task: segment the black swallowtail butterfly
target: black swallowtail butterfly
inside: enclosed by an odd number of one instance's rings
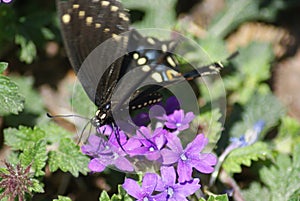
[[[191,80],[200,76],[217,72],[223,67],[220,63],[215,63],[184,73],[180,71],[177,60],[171,52],[176,46],[176,42],[172,41],[161,41],[155,38],[148,37],[144,37],[136,31],[129,29],[130,22],[128,14],[119,1],[115,0],[70,0],[66,1],[58,0],[57,4],[61,23],[62,33],[68,55],[72,65],[89,98],[94,102],[98,109],[92,122],[97,128],[103,125],[109,125],[116,127],[115,121],[112,115],[113,111],[121,107],[122,103],[127,101],[131,110],[142,108],[161,101],[161,85],[151,85],[138,90],[124,87],[123,93],[119,94],[119,101],[113,109],[112,106],[112,100],[113,92],[122,77],[129,71],[138,67],[137,71],[141,76],[140,80],[146,78],[150,78],[155,82],[169,85],[182,79]],[[99,62],[93,67],[101,71],[102,75],[101,79],[97,77],[97,73],[93,73],[94,68],[89,73],[81,72],[81,67],[86,59],[95,48],[110,38],[109,45],[104,46],[97,57]],[[128,30],[129,32],[126,37],[120,35]],[[120,55],[123,50],[126,54]],[[111,59],[115,62],[110,63]]]

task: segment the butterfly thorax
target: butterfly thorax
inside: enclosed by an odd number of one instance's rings
[[[110,102],[103,105],[104,106],[99,107],[91,121],[92,125],[93,125],[97,128],[98,128],[104,125],[108,125],[112,124],[113,120],[111,110],[111,104]]]

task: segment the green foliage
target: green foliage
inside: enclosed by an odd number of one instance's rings
[[[255,143],[255,144],[241,148],[233,150],[227,157],[222,165],[222,166],[226,172],[231,173],[240,173],[242,169],[241,170],[241,165],[250,166],[251,166],[251,161],[258,161],[259,159],[264,160],[273,158],[272,152],[266,143],[260,142]]]
[[[222,123],[220,122],[219,121],[222,115],[220,113],[219,109],[213,109],[212,111],[201,114],[200,115],[199,117],[196,117],[196,121],[195,119],[193,123],[194,130],[198,129],[199,124],[203,130],[201,132],[205,134],[206,138],[207,136],[209,140],[209,144],[205,147],[205,150],[209,150],[210,151],[214,148],[215,148],[216,143],[217,143],[221,136],[222,127]]]
[[[280,125],[278,134],[274,141],[276,148],[279,152],[286,153],[291,153],[295,145],[300,144],[300,124],[297,120],[287,116],[284,116],[281,120],[281,125]]]
[[[118,194],[114,194],[110,199],[109,196],[106,191],[103,191],[100,196],[99,199],[99,201],[133,201],[133,200],[126,192],[122,187],[120,184],[118,187]]]
[[[141,22],[137,22],[133,24],[136,28],[172,28],[175,24],[175,10],[169,8],[175,8],[176,1],[174,0],[155,1],[151,0],[138,1],[132,0],[122,0],[122,2],[127,9],[132,10],[139,10],[145,12],[145,16]]]
[[[252,182],[250,185],[250,187],[242,191],[242,194],[245,200],[250,201],[255,201],[259,200],[270,201],[270,197],[271,197],[269,190],[265,187],[260,184],[261,183],[256,182]]]
[[[37,52],[35,44],[31,40],[27,40],[24,36],[20,35],[16,35],[15,39],[15,43],[21,47],[20,54],[20,61],[24,62],[28,64],[33,62],[34,58],[36,57],[36,52]]]
[[[233,92],[229,98],[230,103],[234,103],[237,102],[244,105],[254,96],[255,92],[259,92],[259,94],[265,94],[270,91],[269,87],[262,82],[270,78],[270,64],[273,58],[273,55],[269,44],[257,43],[255,42],[242,49],[241,48],[239,56],[232,60],[237,69],[236,73],[230,76],[225,77],[224,81],[226,89]]]
[[[259,138],[262,139],[267,130],[268,130],[277,124],[282,116],[285,114],[285,110],[282,105],[274,95],[270,94],[265,95],[259,94],[255,94],[246,106],[245,105],[244,111],[242,115],[242,120],[236,123],[235,124],[230,131],[231,136],[238,137],[244,134],[245,133],[247,129],[252,128],[256,122],[260,120],[264,121],[265,125],[264,131],[262,133]]]
[[[44,172],[43,170],[48,162],[51,171],[53,172],[59,169],[65,172],[69,172],[77,177],[80,173],[85,174],[89,171],[87,165],[89,161],[89,158],[81,153],[78,145],[76,145],[74,141],[70,139],[70,134],[62,129],[62,128],[50,123],[49,125],[45,125],[41,127],[36,127],[32,129],[22,126],[18,127],[20,129],[10,128],[4,130],[4,135],[5,143],[9,146],[14,150],[18,150],[22,151],[18,157],[24,166],[25,165],[32,164],[32,167],[35,172],[35,176],[43,176]],[[46,132],[48,128],[50,132]]]
[[[58,199],[54,199],[53,201],[73,201],[68,197],[62,196],[58,196]]]
[[[217,16],[211,24],[209,30],[209,35],[218,36],[223,38],[238,27],[242,23],[248,21],[274,21],[277,14],[279,10],[289,6],[296,2],[296,0],[287,2],[288,1],[280,0],[261,1],[259,0],[226,0],[226,6],[223,11]]]
[[[54,151],[50,151],[49,156],[49,165],[50,171],[54,172],[58,169],[60,169],[65,172],[70,172],[73,176],[78,177],[79,173],[79,172],[86,175],[89,170],[87,166],[88,162],[89,162],[89,158],[81,153],[79,149],[79,146],[74,143],[71,139],[66,138],[61,140],[58,146],[58,149]]]
[[[13,114],[17,114],[21,111],[23,110],[24,104],[24,98],[20,95],[18,86],[7,77],[2,75],[0,75],[0,116],[11,113]],[[0,62],[0,73],[3,73],[6,68],[7,68],[8,64],[3,62]]]
[[[225,194],[223,195],[210,195],[207,200],[203,199],[205,198],[200,198],[200,200],[199,201],[228,201],[229,200],[227,195]]]
[[[271,197],[270,201],[278,201],[276,200],[286,201],[290,199],[296,192],[299,192],[300,188],[299,176],[300,174],[300,145],[297,145],[294,149],[292,159],[287,155],[279,154],[276,159],[275,164],[270,167],[263,167],[260,171],[260,177],[263,183],[266,185],[270,192]]]
[[[34,88],[33,84],[34,82],[33,77],[20,77],[14,76],[10,78],[18,85],[20,93],[24,97],[25,97],[26,102],[25,100],[24,110],[28,113],[39,115],[47,113],[46,112],[44,108],[44,104],[40,95]]]

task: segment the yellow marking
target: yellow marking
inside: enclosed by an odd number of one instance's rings
[[[85,11],[79,11],[78,16],[79,14],[80,19],[81,18],[85,16]]]
[[[100,23],[96,23],[95,26],[95,28],[100,28],[101,26],[101,24]]]
[[[103,113],[100,118],[101,119],[103,119],[107,116],[105,115],[107,114]]]
[[[87,17],[86,19],[86,23],[89,27],[92,23],[93,21],[93,18],[91,17]]]
[[[104,31],[105,33],[106,31],[106,33],[110,31],[110,29],[109,28],[105,28]]]
[[[143,105],[138,105],[138,108],[141,108],[142,106]]]
[[[138,53],[134,53],[133,55],[133,59],[137,60],[139,58],[139,54]]]
[[[172,67],[176,67],[176,63],[175,62],[171,56],[168,56],[167,59],[168,65],[169,63]]]
[[[111,6],[111,11],[114,12],[118,11],[119,7],[115,6]]]
[[[153,101],[153,104],[156,103],[157,100],[155,98]]]
[[[169,81],[170,80],[174,79],[174,77],[179,77],[180,75],[181,74],[174,70],[167,70],[166,73]]]
[[[147,41],[148,43],[154,45],[155,44],[155,40],[153,38],[149,37],[148,36]]]
[[[96,116],[98,116],[99,115],[101,111],[99,110],[96,111]]]
[[[77,9],[81,6],[79,4],[73,4],[73,9]]]
[[[150,66],[146,65],[142,67],[142,70],[145,72],[149,72],[151,70]]]
[[[157,72],[153,73],[151,76],[155,81],[159,82],[159,83],[163,81],[162,76]]]
[[[135,108],[136,110],[136,106],[132,106],[133,111]]]
[[[147,63],[147,59],[145,57],[141,57],[143,58],[139,58],[137,61],[137,64],[141,66],[141,65],[145,65]]]
[[[144,106],[147,106],[147,102],[146,103],[145,101]]]
[[[147,103],[152,104],[152,100],[148,100],[150,101]]]
[[[108,1],[102,1],[101,4],[103,7],[106,7],[110,5],[110,2]]]
[[[123,19],[125,21],[129,21],[129,18],[123,13],[119,13],[119,18]]]
[[[71,18],[72,17],[68,14],[64,14],[62,17],[62,21],[64,24],[68,24],[70,22]]]
[[[167,52],[168,48],[166,44],[163,44],[161,48],[162,48],[162,50],[164,53]]]
[[[118,35],[113,33],[112,36],[115,41],[120,41],[121,40],[121,36]]]

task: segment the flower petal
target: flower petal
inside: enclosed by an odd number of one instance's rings
[[[148,195],[151,195],[154,191],[156,187],[157,183],[158,176],[156,175],[158,174],[152,173],[146,173],[144,176],[142,183],[142,187],[143,191],[144,192]]]
[[[173,166],[168,167],[166,166],[162,167],[161,166],[160,172],[161,170],[161,175],[162,181],[163,181],[165,185],[170,186],[174,185],[176,181],[176,174]]]
[[[200,135],[197,135],[195,139],[190,143],[189,143],[185,149],[185,150],[188,155],[190,154],[194,155],[192,154],[200,154],[200,153],[207,144],[208,143],[208,139],[206,138],[205,137],[203,134],[198,134]]]
[[[217,161],[217,157],[212,154],[200,154],[199,159],[200,160],[193,160],[193,165],[199,172],[208,174],[213,172],[214,170],[214,168],[212,166],[216,165]]]
[[[192,165],[186,162],[184,162],[181,160],[179,160],[178,163],[177,169],[178,177],[178,181],[181,182],[190,181],[192,177]]]
[[[96,158],[94,159],[93,159],[89,162],[88,166],[91,171],[96,172],[100,172],[105,171],[103,170],[107,167],[105,165],[101,163],[101,161]]]
[[[124,157],[119,156],[117,160],[115,160],[114,164],[117,168],[121,170],[130,172],[134,171],[134,169],[131,163]]]
[[[175,188],[176,188],[176,191],[180,192],[180,194],[184,195],[186,197],[193,194],[194,193],[198,190],[200,189],[201,185],[199,183],[200,180],[196,178],[197,179],[194,179],[190,181],[186,182],[182,184],[177,184]]]
[[[168,149],[164,149],[160,151],[162,152],[161,153],[163,160],[163,164],[166,165],[170,165],[176,163],[177,163],[177,162],[179,159],[179,154],[172,151]]]
[[[135,180],[126,178],[123,185],[122,186],[127,192],[130,195],[138,199],[141,198],[142,198],[143,194],[142,196],[142,191],[140,187],[136,181]]]

